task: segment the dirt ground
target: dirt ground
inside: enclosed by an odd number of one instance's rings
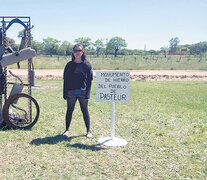
[[[130,72],[130,76],[131,80],[136,81],[136,80],[147,81],[207,81],[207,71],[191,70],[131,70]],[[59,69],[53,70],[41,70],[37,69],[39,70],[35,70],[35,78],[38,79],[62,79],[63,74],[63,70]],[[11,69],[11,70],[14,74],[24,78],[25,77],[27,77],[27,70],[23,69]],[[94,70],[94,80],[96,77],[96,72],[98,72]]]

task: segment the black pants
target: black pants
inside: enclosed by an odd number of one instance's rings
[[[74,110],[77,99],[78,99],[80,106],[83,116],[85,124],[87,131],[88,133],[90,130],[90,118],[88,110],[88,99],[83,98],[79,97],[70,97],[68,98],[67,99],[67,104],[66,121],[66,131],[69,130],[70,125],[72,117],[72,114]]]

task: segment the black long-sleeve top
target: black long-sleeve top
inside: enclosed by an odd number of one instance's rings
[[[90,98],[91,85],[93,78],[93,73],[92,68],[90,64],[86,59],[85,61],[80,63],[76,63],[73,61],[68,62],[65,67],[63,77],[64,82],[63,87],[63,98],[66,99],[70,90],[82,90],[86,92],[85,94],[85,98],[88,99]]]

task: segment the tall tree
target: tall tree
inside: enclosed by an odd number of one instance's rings
[[[13,49],[11,50],[18,51],[18,46],[15,42],[15,40],[9,37],[6,37],[6,42],[8,47],[9,46]]]
[[[192,44],[189,48],[190,50],[190,54],[197,54],[198,56],[198,54],[207,52],[207,43],[205,40],[204,42],[200,42],[195,44]]]
[[[113,50],[114,52],[114,56],[117,57],[117,53],[121,48],[126,47],[127,47],[127,44],[125,40],[120,37],[113,37],[113,39],[112,37],[108,43],[107,42],[107,47],[105,47],[109,50]]]
[[[79,43],[83,45],[84,49],[86,49],[90,47],[92,43],[91,42],[91,38],[87,37],[82,37],[75,39],[74,43],[75,41],[75,43]]]
[[[45,39],[43,39],[43,47],[46,54],[52,56],[52,55],[56,55],[57,54],[60,41],[57,40],[53,38],[49,37]]]
[[[68,56],[72,54],[72,50],[73,46],[70,42],[65,40],[65,42],[64,40],[60,46],[59,45],[58,51],[58,55],[61,55]]]
[[[96,52],[98,58],[99,56],[99,54],[101,50],[104,46],[104,44],[103,39],[99,39],[95,41],[94,46],[96,48]]]
[[[179,38],[177,37],[173,38],[172,37],[169,41],[170,45],[170,52],[176,52],[177,50],[178,45],[180,42]]]
[[[38,42],[39,41],[32,40],[31,43],[31,48],[35,49],[38,55],[39,53],[40,55],[42,47],[42,43]]]

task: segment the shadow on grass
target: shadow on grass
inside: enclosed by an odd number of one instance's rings
[[[0,124],[0,131],[12,130],[11,129],[13,128],[8,127],[5,122],[4,122]]]
[[[67,145],[68,147],[77,148],[85,150],[98,151],[106,149],[107,148],[104,148],[100,146],[102,144],[88,145],[78,143],[74,143],[76,144],[70,145],[71,144]]]
[[[56,144],[62,141],[67,141],[67,142],[72,140],[73,138],[77,138],[85,135],[76,136],[72,136],[68,138],[67,138],[62,135],[57,135],[55,136],[54,136],[42,138],[33,139],[30,143],[30,144],[34,145],[38,145],[36,146],[43,144],[49,144],[53,145],[51,144]]]
[[[80,137],[84,137],[85,135],[76,136],[72,136],[68,138],[61,135],[58,135],[54,136],[48,137],[33,139],[30,143],[30,144],[38,146],[44,144],[48,144],[53,145],[58,143],[64,141],[70,142],[72,139]],[[100,146],[102,144],[88,145],[77,143],[74,144],[68,144],[67,147],[73,148],[77,148],[85,150],[98,151],[105,149],[107,149]]]
[[[4,131],[15,130],[27,131],[31,131],[33,129],[23,129],[16,127],[17,128],[7,126],[4,122],[1,124],[0,125],[0,131]]]

